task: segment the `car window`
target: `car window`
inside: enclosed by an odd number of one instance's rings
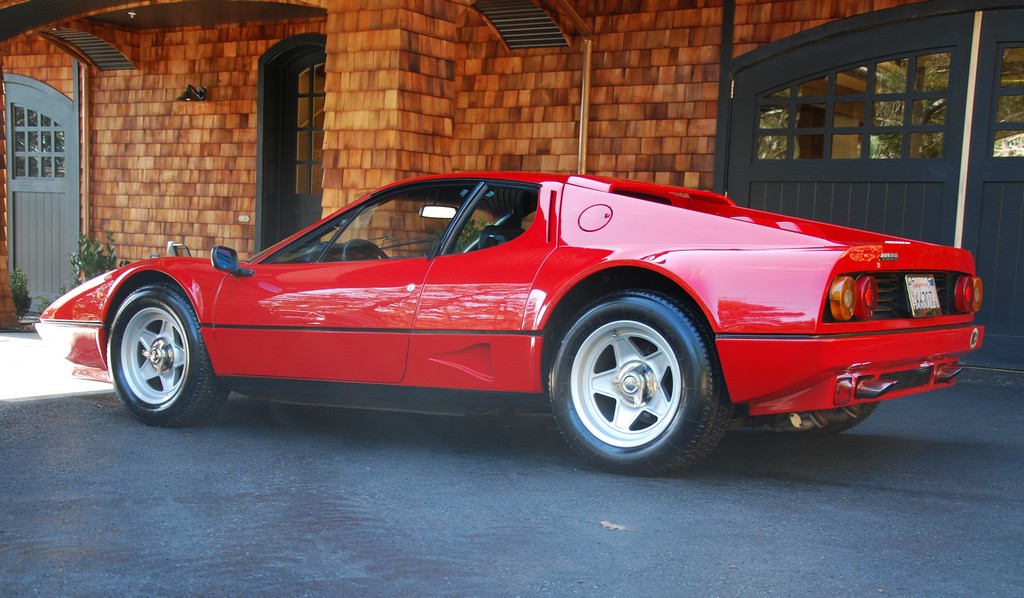
[[[340,215],[337,220],[315,231],[266,263],[305,263],[429,257],[444,237],[445,233],[461,207],[474,196],[479,183],[470,181],[440,185],[434,184],[403,188],[371,201],[355,212]]]
[[[536,189],[516,186],[504,186],[499,184],[489,183],[467,217],[463,219],[458,233],[453,235],[444,254],[464,253],[497,246],[517,238],[531,225],[536,214],[538,193]]]

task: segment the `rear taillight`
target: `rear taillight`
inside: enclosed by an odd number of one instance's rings
[[[878,304],[878,286],[874,276],[862,275],[856,279],[856,285],[857,301],[854,310],[854,316],[861,319],[869,319],[873,317]]]
[[[983,285],[981,279],[977,277],[966,276],[962,276],[957,280],[956,291],[956,298],[955,302],[957,311],[961,313],[973,313],[978,311],[981,307],[983,296]]]
[[[874,277],[869,275],[862,275],[855,279],[851,276],[843,275],[833,280],[829,293],[829,305],[832,316],[837,321],[848,321],[854,318],[863,319],[869,319],[873,317],[878,305],[878,285]]]

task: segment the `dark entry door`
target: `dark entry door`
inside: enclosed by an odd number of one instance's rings
[[[309,53],[289,66],[286,75],[286,94],[285,110],[282,114],[282,123],[290,123],[285,132],[285,145],[287,153],[281,163],[284,184],[282,200],[284,204],[281,214],[282,237],[299,230],[319,220],[322,216],[322,198],[325,85],[325,56],[315,53]],[[292,115],[287,114],[288,108],[292,108]]]
[[[326,56],[322,36],[301,36],[282,42],[270,50],[261,60],[260,125],[257,225],[257,247],[262,249],[319,220],[322,214],[322,196],[325,87],[325,68]]]
[[[964,246],[974,252],[985,287],[983,307],[978,319],[986,328],[985,343],[976,361],[983,365],[1020,368],[1024,362],[1024,187],[1024,10],[989,12],[984,15],[978,69],[976,102],[972,130],[968,185],[965,209]]]

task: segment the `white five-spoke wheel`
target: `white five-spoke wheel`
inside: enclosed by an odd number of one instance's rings
[[[121,402],[133,416],[147,424],[166,426],[184,425],[198,421],[214,412],[226,399],[228,392],[219,381],[213,371],[194,309],[179,288],[166,283],[154,283],[143,286],[131,294],[121,305],[111,326],[108,354],[108,359],[112,380]]]
[[[549,387],[554,416],[564,437],[575,451],[598,465],[611,470],[633,474],[658,474],[691,464],[707,455],[721,439],[731,415],[712,340],[699,312],[666,295],[648,291],[636,290],[613,292],[583,310],[564,335],[552,366]]]
[[[155,407],[174,399],[181,390],[189,362],[189,351],[183,324],[172,311],[156,307],[149,307],[139,311],[132,316],[125,329],[119,357],[123,370],[125,382],[132,393],[145,403]]]
[[[614,447],[627,448],[639,446],[654,440],[668,427],[678,410],[682,381],[679,364],[674,360],[674,351],[662,335],[648,325],[621,319],[601,326],[584,340],[573,363],[570,385],[572,401],[583,425],[598,439]]]

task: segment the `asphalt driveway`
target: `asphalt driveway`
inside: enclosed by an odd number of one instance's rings
[[[835,438],[812,438],[747,431],[732,431],[708,461],[669,478],[637,479],[582,468],[547,417],[459,418],[287,406],[233,397],[214,421],[203,427],[170,430],[138,425],[103,388],[63,395],[0,401],[0,590],[4,596],[197,595],[804,596],[1024,596],[1024,416],[1022,375],[970,371],[958,387],[888,403],[859,428]]]

